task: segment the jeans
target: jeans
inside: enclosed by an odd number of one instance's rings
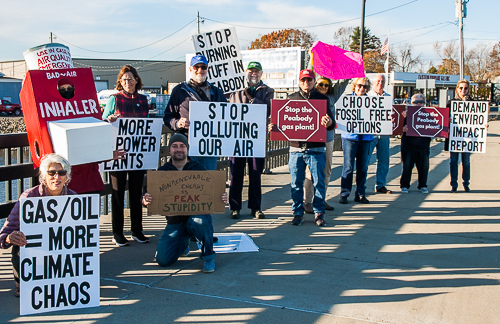
[[[206,170],[211,171],[217,170],[217,157],[203,157],[199,156],[197,157],[190,157],[191,159],[191,161],[196,161],[205,166]]]
[[[462,162],[462,178],[464,186],[468,186],[470,179],[470,159],[471,153],[465,152],[450,152],[450,173],[451,181],[450,183],[452,187],[458,187],[458,166],[460,155]]]
[[[229,198],[230,210],[241,210],[242,206],[242,194],[245,171],[245,165],[248,165],[249,180],[248,191],[248,208],[254,210],[261,210],[261,203],[262,199],[261,188],[261,177],[265,164],[265,158],[255,158],[247,157],[249,158],[230,157],[230,181]]]
[[[202,244],[201,253],[201,259],[206,261],[214,259],[215,253],[213,250],[213,235],[212,216],[207,214],[208,215],[199,215],[191,216],[187,222],[174,224],[167,224],[159,240],[156,253],[156,260],[159,265],[163,267],[168,266],[176,262],[179,257],[187,248],[191,237],[195,237]]]
[[[303,189],[305,177],[306,164],[308,166],[311,172],[314,190],[313,209],[315,213],[325,213],[325,196],[326,192],[325,183],[325,174],[324,172],[326,160],[326,155],[324,151],[306,151],[302,152],[289,152],[289,171],[291,175],[291,193],[293,202],[292,209],[294,215],[304,215],[303,193]]]
[[[333,154],[334,140],[325,143],[326,147],[326,153],[325,151],[326,156],[325,173],[325,200],[326,198],[326,194],[330,180],[331,175],[332,171],[332,164]],[[304,187],[304,203],[311,203],[313,199],[314,193],[314,189],[312,181],[311,173],[309,168],[306,168],[306,175]]]
[[[342,138],[342,141],[344,158],[341,183],[341,196],[346,197],[350,195],[352,189],[352,185],[354,169],[354,163],[356,159],[356,196],[365,196],[365,186],[367,175],[367,165],[368,153],[370,146],[370,141],[354,141]]]
[[[403,169],[400,181],[400,188],[410,188],[411,177],[412,173],[413,166],[416,165],[418,173],[418,189],[420,189],[427,186],[428,173],[429,169],[429,164],[430,148],[426,149],[420,150],[410,146],[406,145],[402,147],[402,157]]]
[[[389,150],[389,142],[390,136],[386,135],[382,135],[380,136],[374,136],[374,138],[370,144],[369,152],[367,160],[367,170],[370,160],[371,156],[375,147],[376,147],[377,151],[377,160],[376,183],[376,190],[386,186],[387,180],[387,176],[389,169],[389,159],[390,155]]]

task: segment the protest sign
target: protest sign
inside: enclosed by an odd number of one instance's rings
[[[336,46],[330,45],[317,41],[312,48],[314,71],[318,74],[325,77],[336,80],[343,79],[348,79],[360,77],[365,77],[363,59],[361,54],[342,49]]]
[[[62,44],[54,43],[50,43],[31,48],[23,53],[27,66],[29,70],[49,70],[69,68],[73,68],[72,60],[69,48]]]
[[[230,253],[253,252],[258,252],[259,250],[258,246],[254,242],[246,233],[214,233],[214,237],[218,237],[218,241],[213,243],[213,248],[214,252],[219,253]],[[198,247],[201,249],[201,243],[197,242]]]
[[[422,137],[448,137],[449,123],[449,109],[447,108],[428,107],[408,106],[407,109],[407,124],[408,128],[407,132],[407,136]]]
[[[113,147],[114,150],[124,149],[127,153],[124,159],[113,160],[100,163],[100,172],[134,170],[139,170],[158,169],[161,133],[163,120],[154,118],[118,118],[112,125],[113,136],[114,140]]]
[[[486,144],[487,130],[486,126],[488,118],[489,105],[487,101],[451,101],[450,114],[450,125],[449,144],[450,152],[460,152],[481,153],[485,153],[486,149]]]
[[[270,139],[278,141],[298,141],[321,142],[326,142],[326,128],[321,125],[321,118],[327,114],[327,104],[326,100],[290,100],[271,100],[271,121],[275,126],[270,133]]]
[[[403,113],[406,109],[406,105],[393,105],[392,122],[392,128],[393,132],[392,135],[402,135],[403,131],[404,123],[404,118]]]
[[[221,200],[221,196],[225,191],[225,171],[148,171],[147,176],[147,183],[148,193],[151,194],[153,201],[148,207],[148,214],[153,216],[157,214],[167,216],[196,215],[202,214],[221,213],[225,213],[225,205]]]
[[[223,29],[209,32],[192,36],[195,49],[197,55],[204,55],[208,61],[208,81],[218,88],[222,89],[225,94],[241,90],[245,88],[245,69],[242,62],[240,50],[235,28],[231,27]]]
[[[99,194],[89,195],[57,196],[26,198],[20,199],[20,229],[25,235],[27,239],[27,245],[20,248],[20,315],[32,314],[60,310],[99,306],[100,292],[99,253],[99,215],[100,203]]]
[[[209,102],[199,102],[191,101],[189,112],[190,127],[189,136],[189,156],[238,157],[266,157],[266,139],[267,129],[266,125],[267,113],[267,106],[264,104],[252,104]]]
[[[335,103],[335,117],[337,124],[336,133],[387,135],[392,135],[392,96],[362,96],[344,95]]]

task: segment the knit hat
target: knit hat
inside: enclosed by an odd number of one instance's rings
[[[169,151],[171,146],[171,145],[176,142],[181,142],[189,148],[188,141],[187,137],[185,135],[178,133],[175,134],[170,137],[170,139],[168,145]]]

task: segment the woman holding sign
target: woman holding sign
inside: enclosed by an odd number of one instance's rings
[[[44,157],[39,168],[40,172],[39,177],[40,184],[23,192],[19,198],[0,231],[0,248],[6,249],[12,246],[12,258],[11,260],[16,284],[14,292],[15,297],[19,297],[20,288],[19,283],[20,256],[19,249],[27,244],[26,236],[20,230],[20,199],[24,198],[48,196],[73,195],[77,193],[66,187],[71,179],[71,167],[68,161],[59,155],[53,154],[49,154]]]
[[[470,180],[470,159],[471,153],[467,152],[450,152],[450,175],[451,179],[450,183],[451,187],[451,192],[457,192],[458,184],[458,168],[459,158],[461,158],[462,164],[462,177],[464,190],[467,192],[470,192],[469,182]],[[469,81],[464,79],[458,81],[455,91],[455,98],[452,100],[459,101],[470,101],[471,99],[469,95]],[[445,142],[445,150],[449,152],[449,139],[447,138]],[[451,100],[447,104],[447,108],[451,108]]]
[[[145,173],[145,170],[135,170],[131,171],[117,171],[109,172],[111,181],[112,191],[112,225],[113,237],[112,242],[120,247],[130,245],[123,233],[124,221],[124,200],[125,188],[128,175],[129,189],[130,213],[132,238],[140,243],[148,243],[150,239],[143,235],[142,218],[142,202],[141,204],[143,182]],[[111,96],[107,104],[102,117],[112,122],[116,121],[118,117],[147,118],[149,111],[147,97],[138,93],[143,85],[142,81],[135,68],[129,65],[123,66],[118,75],[116,89],[121,92]]]

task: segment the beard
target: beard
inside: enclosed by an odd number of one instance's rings
[[[258,76],[252,76],[248,78],[248,83],[252,86],[257,85],[260,81]]]
[[[204,76],[196,74],[193,73],[191,77],[191,79],[200,84],[201,83],[202,83],[207,79],[207,75],[205,74]]]
[[[178,153],[174,153],[171,157],[172,159],[176,161],[180,161],[185,160],[187,155],[183,152],[176,152]]]

